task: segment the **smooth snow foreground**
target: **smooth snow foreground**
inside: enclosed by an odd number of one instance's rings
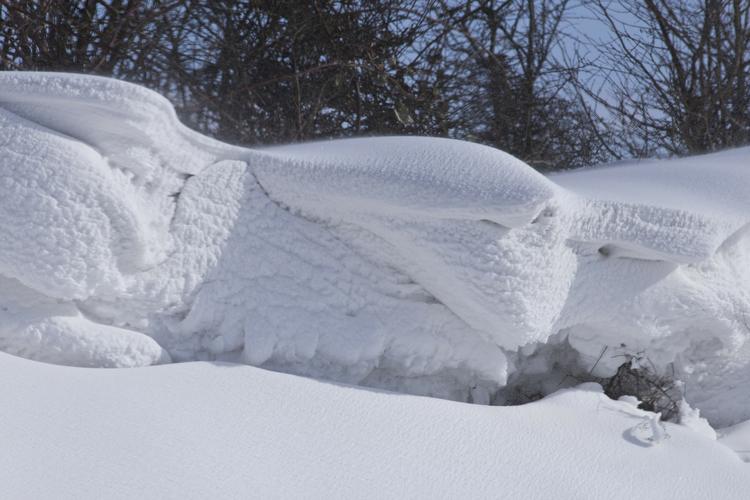
[[[98,370],[45,365],[0,354],[0,495],[4,498],[382,498],[651,499],[741,499],[750,491],[750,473],[731,450],[687,427],[672,424],[653,428],[650,415],[630,403],[609,400],[592,386],[565,390],[536,403],[513,407],[489,407],[347,387],[246,366],[191,363],[131,370]]]
[[[182,127],[167,100],[143,88],[113,80],[77,75],[1,72],[0,79],[0,350],[36,360],[89,367],[127,367],[188,360],[238,361],[277,370],[391,390],[485,403],[514,375],[545,373],[560,361],[554,346],[572,346],[576,367],[605,377],[630,356],[644,357],[659,370],[672,370],[685,384],[687,400],[718,426],[750,419],[750,265],[750,159],[750,148],[692,159],[577,172],[545,178],[520,161],[495,149],[457,141],[413,138],[362,139],[253,150],[224,145]],[[96,377],[147,377],[148,372]]]

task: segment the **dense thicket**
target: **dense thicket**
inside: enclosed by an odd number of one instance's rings
[[[541,169],[573,167],[625,156],[696,153],[750,142],[750,0],[648,0],[641,2],[609,0],[509,0],[171,0],[0,0],[0,69],[75,71],[116,77],[148,86],[170,97],[186,124],[226,141],[252,145],[358,135],[415,134],[461,138],[500,147]],[[583,32],[581,18],[594,17],[605,35]]]

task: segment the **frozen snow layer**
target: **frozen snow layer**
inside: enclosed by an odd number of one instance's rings
[[[326,218],[335,217],[356,222],[360,217],[376,215],[402,218],[415,215],[440,220],[487,220],[509,227],[527,224],[538,215],[555,192],[555,186],[521,161],[498,150],[461,141],[391,137],[344,140],[278,147],[263,151],[268,155],[254,167],[260,183],[267,189],[271,197],[291,206]]]
[[[164,221],[166,214],[159,213],[164,204],[156,201],[153,213],[135,210],[136,203],[145,204],[149,196],[133,186],[123,172],[112,167],[101,154],[83,142],[67,137],[0,109],[0,127],[3,137],[0,159],[1,206],[0,229],[0,274],[17,279],[25,284],[57,298],[84,298],[122,285],[122,272],[131,272],[153,264],[163,251],[167,237],[168,226]]]
[[[156,93],[139,86],[115,80],[74,74],[35,72],[3,72],[0,82],[0,102],[3,108],[49,129],[59,131],[106,154],[108,163],[147,178],[164,165],[179,172],[193,174],[198,172],[220,155],[224,156],[231,148],[191,130],[181,124],[168,100]]]
[[[560,301],[564,300],[566,283],[564,256],[556,270],[543,264],[558,251],[563,234],[557,225],[549,223],[556,187],[526,165],[501,152],[482,146],[451,140],[397,137],[373,139],[356,139],[268,149],[252,165],[259,181],[271,198],[301,215],[327,224],[363,254],[401,270],[485,338],[505,348],[513,348],[546,335]],[[542,311],[531,302],[548,302],[553,306]]]
[[[560,392],[541,401],[518,407],[486,407],[347,387],[239,365],[189,363],[133,370],[93,370],[40,364],[0,354],[0,483],[7,498],[303,498],[465,498],[584,499],[743,498],[750,487],[750,472],[731,450],[686,426],[660,423],[653,415],[634,408],[633,403],[608,400],[594,385]]]
[[[0,298],[1,349],[35,359],[89,366],[127,366],[200,359],[235,361],[338,381],[486,403],[517,367],[506,359],[511,352],[565,336],[580,356],[576,363],[598,375],[611,374],[624,359],[637,355],[685,380],[688,400],[722,426],[750,417],[750,405],[727,405],[726,400],[739,396],[750,366],[743,347],[749,335],[750,259],[750,172],[747,149],[689,159],[581,171],[545,178],[520,161],[491,148],[452,140],[401,137],[336,141],[254,150],[224,145],[184,128],[166,99],[134,85],[90,76],[1,72],[0,81],[0,279],[9,284]]]
[[[701,261],[713,255],[724,242],[744,231],[750,211],[750,198],[747,193],[750,176],[750,147],[717,153],[673,160],[647,160],[597,168],[584,169],[552,175],[550,179],[589,201],[609,219],[620,219],[620,227],[626,226],[632,235],[624,240],[633,240],[634,233],[641,232],[659,253],[672,253],[678,261],[681,255],[688,261]],[[658,228],[651,228],[651,234],[646,236],[648,230],[642,226],[658,221]],[[595,230],[604,227],[600,220],[593,224]],[[630,214],[619,214],[628,210]]]
[[[169,354],[151,338],[139,332],[107,325],[98,324],[83,316],[73,304],[55,300],[26,288],[15,280],[0,277],[0,303],[2,307],[0,326],[0,350],[39,361],[80,366],[103,367],[130,367],[170,362]]]
[[[585,197],[635,204],[656,206],[696,213],[709,214],[722,218],[745,217],[750,207],[750,199],[747,195],[747,183],[750,176],[746,169],[750,164],[750,146],[705,155],[669,160],[645,160],[625,162],[603,167],[575,170],[552,175],[550,180]]]

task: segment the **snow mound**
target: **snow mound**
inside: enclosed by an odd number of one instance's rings
[[[566,390],[532,404],[513,407],[489,407],[354,388],[239,365],[188,363],[135,370],[96,370],[55,366],[31,362],[0,353],[0,440],[0,478],[4,497],[15,498],[315,498],[468,498],[581,499],[743,498],[750,487],[748,468],[731,450],[685,426],[658,422],[643,429],[657,418],[626,402],[608,400],[595,385]]]
[[[486,220],[508,227],[522,226],[532,221],[555,194],[555,185],[514,157],[495,149],[459,141],[441,140],[424,140],[402,137],[354,139],[334,143],[324,142],[279,147],[266,150],[269,158],[254,168],[260,183],[267,189],[270,196],[292,207],[326,218],[334,216],[348,222],[358,222],[363,217],[377,216],[406,217],[422,217],[441,220]]]
[[[2,72],[0,82],[0,277],[7,284],[0,299],[0,348],[32,359],[86,366],[134,366],[177,360],[226,360],[350,383],[486,403],[536,347],[562,335],[577,352],[577,363],[602,375],[612,374],[625,357],[636,353],[687,382],[687,400],[713,422],[728,424],[750,417],[750,405],[725,403],[743,397],[738,388],[750,377],[748,305],[750,301],[750,214],[748,148],[697,158],[581,171],[545,178],[515,158],[487,147],[452,140],[403,137],[333,141],[256,150],[227,146],[184,128],[166,99],[145,89],[114,80],[78,75]]]
[[[744,462],[750,462],[750,420],[745,421],[720,430],[718,438],[721,443],[735,451]]]

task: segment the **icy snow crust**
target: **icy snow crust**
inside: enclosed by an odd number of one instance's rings
[[[235,361],[327,379],[461,400],[486,402],[514,370],[519,347],[527,357],[539,345],[564,335],[581,356],[578,363],[606,376],[629,355],[640,353],[660,368],[673,367],[686,383],[688,399],[716,423],[728,424],[750,416],[750,393],[739,388],[750,379],[749,310],[750,149],[703,157],[577,172],[545,178],[514,157],[490,148],[452,140],[401,137],[335,141],[257,150],[227,146],[182,127],[168,101],[147,89],[114,80],[78,75],[2,72],[0,84],[0,349],[32,359],[82,366],[138,366],[177,360],[213,359]]]

